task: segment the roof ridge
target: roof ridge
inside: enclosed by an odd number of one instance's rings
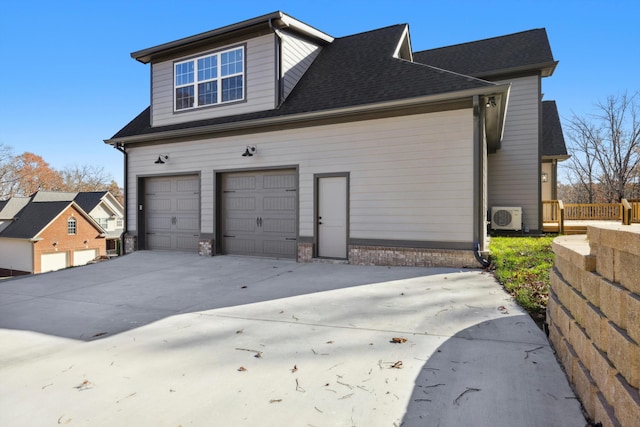
[[[348,39],[348,38],[360,36],[371,33],[390,29],[396,27],[404,27],[410,25],[407,23],[402,23],[398,24],[394,24],[379,28],[372,29],[363,31],[345,36],[335,37],[335,40],[341,40]]]
[[[478,81],[484,83],[495,86],[499,84],[494,82],[493,82],[476,77],[461,73],[445,69],[431,65],[423,63],[413,61],[409,61],[401,58],[391,58],[405,62],[409,64],[413,64],[418,66],[427,67],[446,74],[456,75],[456,76],[465,78],[465,79]]]
[[[525,30],[493,37],[489,37],[482,39],[464,42],[428,49],[421,50],[412,52],[415,54],[426,52],[430,52],[439,50],[468,45],[472,45],[478,43],[514,36],[522,34],[536,32],[541,30],[546,32],[546,27],[541,27],[539,28]]]

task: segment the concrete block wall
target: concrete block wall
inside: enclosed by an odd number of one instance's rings
[[[551,273],[551,283],[547,314],[549,337],[566,372],[589,417],[605,426],[638,426],[640,416],[640,225],[624,226],[603,226],[588,227],[588,236],[561,236],[554,240],[555,265]]]

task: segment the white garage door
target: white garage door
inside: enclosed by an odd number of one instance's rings
[[[229,254],[290,258],[295,258],[297,254],[297,175],[295,170],[280,170],[276,171],[259,171],[225,174],[222,178],[222,210],[223,252]]]
[[[191,176],[174,176],[149,178],[145,180],[146,206],[146,248],[153,250],[169,250],[193,252],[197,252],[199,239],[200,226],[199,215],[200,181],[197,175]]]
[[[58,270],[63,269],[67,267],[67,252],[55,252],[57,253],[45,254],[41,255],[41,272],[45,272]]]
[[[97,256],[97,249],[88,249],[86,250],[82,250],[74,251],[73,258],[73,265],[76,266],[86,265],[90,261],[94,260]]]

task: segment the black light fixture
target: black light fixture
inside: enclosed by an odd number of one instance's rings
[[[494,96],[492,96],[487,99],[486,106],[488,108],[497,106],[496,105],[496,100]]]
[[[167,154],[160,154],[158,158],[154,163],[155,164],[164,164],[166,159],[167,161],[169,158]]]
[[[247,146],[245,152],[241,155],[244,157],[249,157],[253,156],[256,151],[256,146]]]

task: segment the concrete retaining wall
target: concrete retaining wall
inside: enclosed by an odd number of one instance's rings
[[[640,418],[640,225],[624,226],[603,226],[588,227],[587,236],[562,236],[554,239],[555,265],[551,273],[551,286],[547,314],[550,339],[567,374],[589,417],[605,426],[637,426]]]

